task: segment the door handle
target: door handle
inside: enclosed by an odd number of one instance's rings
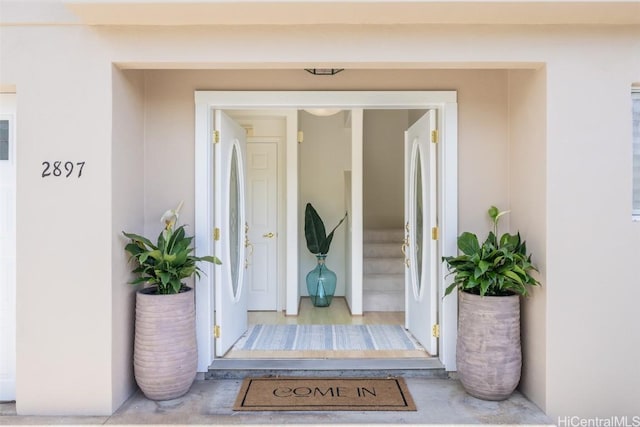
[[[252,243],[250,241],[248,235],[249,227],[248,223],[245,223],[245,240],[244,244],[245,248],[248,248],[248,254],[246,254],[244,269],[248,269],[249,265],[249,258],[252,257],[254,251],[254,247]]]
[[[406,268],[410,268],[410,260],[407,253],[407,248],[409,247],[410,241],[409,231],[410,227],[409,226],[409,222],[407,222],[405,226],[406,234],[401,247],[401,250],[404,257],[404,264]]]
[[[263,234],[263,237],[266,238],[272,238],[276,235],[272,232],[267,233]]]

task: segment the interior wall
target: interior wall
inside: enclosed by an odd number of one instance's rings
[[[403,228],[404,218],[404,132],[408,127],[409,119],[407,110],[364,110],[363,141],[364,160],[363,171],[363,193],[364,229],[376,229]]]
[[[116,410],[136,389],[133,372],[133,344],[135,309],[135,292],[137,288],[128,284],[133,278],[131,272],[132,266],[124,249],[127,239],[122,235],[122,231],[132,232],[138,234],[144,234],[144,168],[140,166],[144,164],[144,71],[121,71],[114,67],[113,74],[112,169],[111,177],[112,223],[112,261],[111,265],[112,291],[112,347],[111,351],[112,365],[112,411]]]
[[[312,203],[323,221],[328,234],[346,213],[344,172],[351,169],[351,126],[346,121],[346,111],[327,117],[318,117],[301,110],[299,114],[299,129],[304,132],[304,140],[299,146],[300,167],[299,172],[299,246],[300,295],[308,295],[305,278],[308,272],[316,266],[316,258],[307,249],[304,227],[305,209],[307,203]],[[336,296],[345,296],[345,284],[348,279],[346,265],[346,247],[345,236],[347,228],[344,222],[336,231],[326,261],[326,266],[337,274]]]
[[[539,271],[538,278],[543,286],[532,288],[530,297],[521,299],[521,331],[523,355],[523,365],[521,381],[519,389],[542,409],[546,409],[547,347],[546,337],[547,333],[547,282],[546,278],[547,264],[547,204],[546,199],[547,175],[546,99],[546,68],[536,70],[510,70],[508,77],[509,167],[510,233],[520,232]],[[501,232],[508,231],[502,227]]]

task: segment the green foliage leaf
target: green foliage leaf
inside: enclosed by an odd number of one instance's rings
[[[222,264],[220,259],[216,258],[218,257],[210,256],[202,256],[204,257],[200,257],[200,260],[213,263],[218,265]]]
[[[489,232],[481,246],[476,236],[472,233],[464,232],[458,237],[458,247],[461,253],[456,256],[443,257],[451,276],[453,274],[453,282],[445,291],[446,296],[456,288],[463,291],[485,296],[500,296],[516,294],[526,296],[528,292],[528,286],[540,285],[539,281],[531,274],[537,269],[531,262],[531,255],[527,254],[526,243],[522,241],[519,233],[513,235],[506,233],[497,240],[497,220],[509,211],[501,212],[493,205],[488,212],[494,223],[494,231]]]
[[[133,233],[129,233],[123,232],[124,235],[130,239],[135,243],[145,245],[150,248],[152,249],[156,249],[156,248],[151,242],[151,241],[144,237]]]
[[[493,206],[491,206],[488,211],[488,213],[491,219],[494,221],[498,218],[499,213],[500,213],[497,207]]]
[[[321,253],[321,248],[326,239],[326,232],[324,224],[319,215],[311,203],[307,203],[305,210],[305,234],[308,250],[315,255]]]
[[[327,254],[330,248],[331,243],[336,229],[343,223],[347,216],[346,212],[344,216],[327,236],[326,231],[323,221],[311,203],[307,203],[305,210],[305,236],[308,250],[314,254]]]
[[[130,241],[125,247],[125,251],[131,255],[131,259],[136,261],[136,265],[132,272],[137,277],[129,283],[134,284],[146,283],[152,286],[157,286],[159,294],[179,293],[184,279],[195,275],[199,277],[200,270],[197,265],[198,262],[208,262],[216,264],[222,264],[218,257],[210,256],[197,257],[190,255],[194,250],[191,246],[193,238],[186,235],[184,224],[174,229],[164,229],[157,238],[157,246],[153,245],[150,240],[136,234],[123,232]]]
[[[480,251],[480,246],[476,235],[468,232],[464,232],[459,236],[458,241],[458,247],[464,254],[469,255],[474,255]]]

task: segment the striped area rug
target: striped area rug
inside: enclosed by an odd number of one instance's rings
[[[281,350],[288,351],[337,350],[421,350],[422,348],[401,325],[271,325],[260,324],[251,325],[249,329],[237,343],[234,348],[238,350]]]

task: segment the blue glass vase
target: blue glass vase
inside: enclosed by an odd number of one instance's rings
[[[325,266],[326,253],[325,255],[316,255],[317,259],[317,264],[315,268],[307,274],[306,279],[308,293],[311,299],[312,303],[315,307],[326,307],[330,305],[335,293],[336,285],[336,274]]]

